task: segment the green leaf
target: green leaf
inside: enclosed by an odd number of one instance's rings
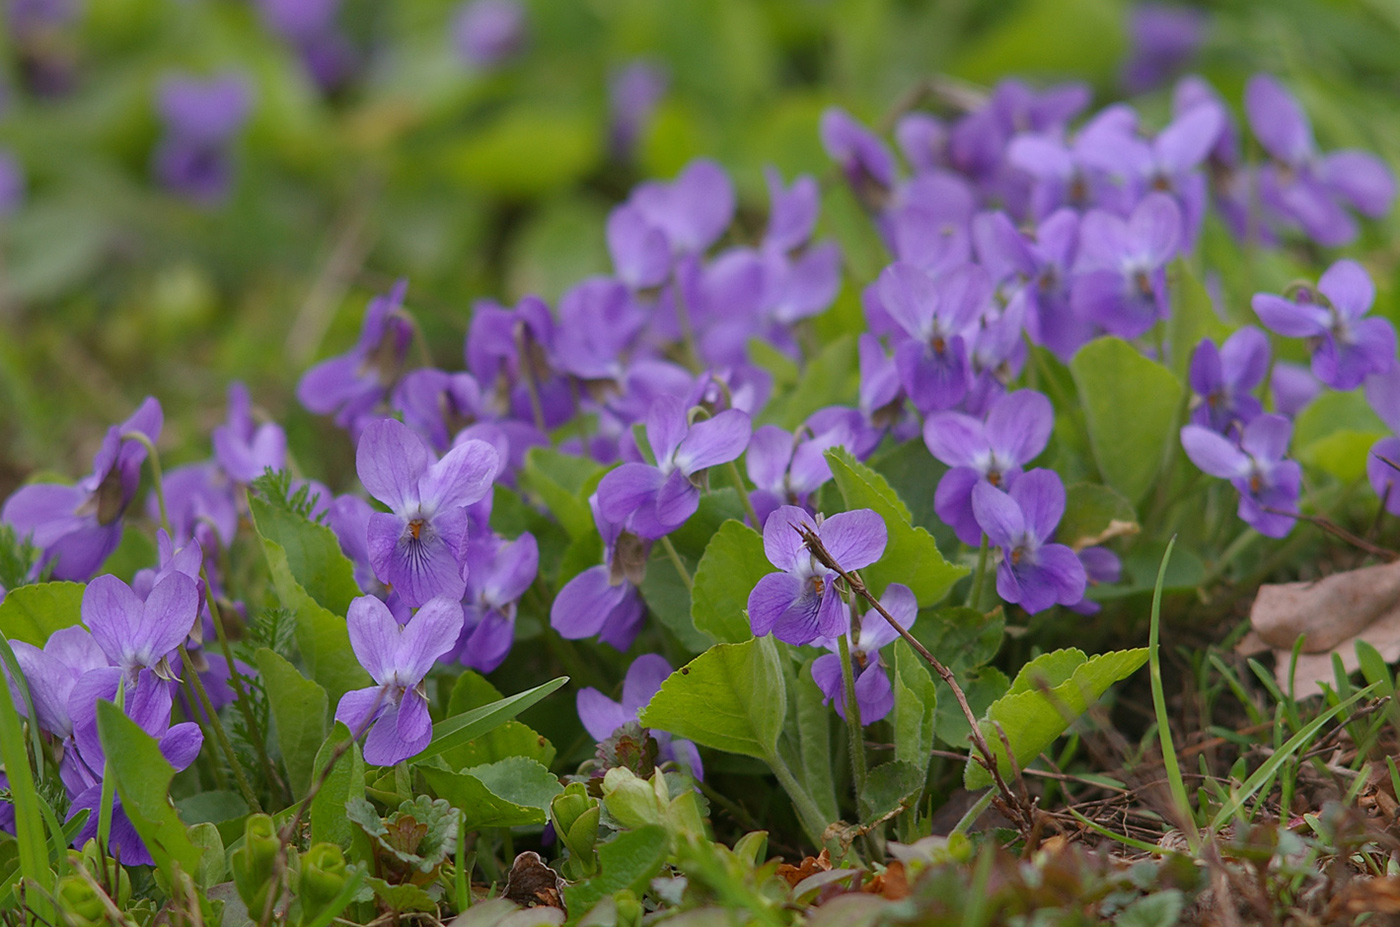
[[[526,691],[448,718],[434,725],[432,741],[411,762],[421,761],[470,742],[524,711],[567,683],[569,677],[563,676]]]
[[[486,827],[510,827],[545,823],[549,801],[563,790],[557,778],[539,763],[524,757],[512,757],[498,762],[455,772],[424,764],[418,768],[433,791],[463,813],[468,831]]]
[[[576,540],[597,534],[593,516],[587,499],[606,469],[590,458],[569,455],[548,447],[534,447],[528,451],[520,475],[521,490],[537,497],[559,521],[571,539]]]
[[[713,643],[708,636],[699,632],[692,623],[691,614],[692,605],[691,594],[667,553],[659,545],[653,549],[640,590],[650,612],[657,621],[671,631],[687,652],[693,654],[701,652]],[[695,565],[682,554],[678,554],[687,571],[693,572]]]
[[[602,899],[627,890],[641,894],[660,871],[668,855],[670,840],[665,829],[654,824],[621,833],[614,839],[600,846],[598,852],[600,871],[598,875],[584,882],[565,886],[565,901],[568,908],[576,917],[587,913]]]
[[[1119,67],[1124,51],[1124,33],[1120,8],[1110,0],[1026,0],[1000,9],[986,27],[961,44],[951,67],[953,75],[988,85],[1011,73],[1057,74],[1107,82]]]
[[[968,607],[950,607],[922,614],[911,629],[911,634],[931,653],[956,674],[989,663],[999,650],[1005,635],[1005,613],[999,609],[988,616]],[[869,620],[884,620],[876,615]]]
[[[793,770],[824,816],[831,822],[840,818],[833,766],[831,728],[834,714],[811,674],[812,659],[798,664],[789,656],[795,649],[779,643],[780,663],[784,669],[785,687],[788,694],[788,714],[780,740],[780,754]]]
[[[996,725],[1005,732],[1018,768],[1023,768],[1049,746],[1113,684],[1128,677],[1147,661],[1148,653],[1146,647],[1103,654],[1090,659],[1078,650],[1055,651],[1041,656],[1023,668],[1008,693],[990,706],[980,726],[1004,776],[1011,776],[1011,766]],[[980,764],[970,761],[965,769],[964,782],[967,789],[983,788],[993,783],[990,775]]]
[[[934,745],[937,702],[937,686],[924,660],[903,639],[892,643],[894,705],[890,718],[894,736],[894,760],[926,768]]]
[[[1182,890],[1169,888],[1156,890],[1136,900],[1121,911],[1115,922],[1116,927],[1173,927],[1179,923],[1179,918],[1186,902]]]
[[[715,749],[765,759],[774,754],[787,710],[787,700],[778,653],[772,638],[764,637],[741,643],[716,645],[670,676],[652,699],[639,720],[645,727],[666,731]]]
[[[15,874],[49,890],[53,887],[54,875],[48,864],[45,827],[39,794],[35,787],[22,723],[15,705],[13,689],[7,685],[0,701],[0,757],[9,778],[9,787],[15,811],[18,868]],[[17,593],[19,589],[11,591],[7,599]],[[48,906],[41,904],[42,910],[49,911]]]
[[[202,889],[207,889],[223,881],[227,872],[227,865],[223,840],[217,827],[212,823],[205,822],[190,825],[189,836],[191,843],[200,851],[200,861],[197,870],[193,873],[195,884]]]
[[[957,678],[974,716],[981,717],[991,705],[1006,692],[1010,681],[998,668],[983,665],[974,670],[957,673]],[[938,680],[935,719],[935,732],[939,740],[956,749],[966,749],[971,729],[952,691],[942,680]]]
[[[740,643],[753,637],[746,611],[749,594],[762,576],[774,571],[765,554],[762,537],[758,532],[738,521],[725,521],[707,546],[694,575],[691,608],[692,621],[697,630],[720,642]]]
[[[346,815],[346,805],[349,800],[363,798],[365,791],[365,768],[358,744],[353,744],[339,760],[321,788],[312,800],[310,811],[311,842],[330,842],[349,849],[355,830]],[[315,758],[314,768],[317,779],[323,775],[332,757],[351,737],[351,731],[342,723],[336,721],[329,736]]]
[[[860,795],[861,815],[862,821],[868,823],[878,820],[914,799],[924,788],[926,762],[916,763],[897,760],[892,760],[869,769],[865,787]]]
[[[337,704],[345,692],[370,685],[371,681],[351,649],[345,615],[352,599],[359,595],[350,562],[344,557],[331,530],[253,496],[249,503],[280,602],[296,615],[296,642],[313,680],[325,689],[330,703]]]
[[[825,456],[848,509],[871,508],[883,517],[886,525],[888,540],[884,555],[878,562],[862,570],[862,576],[873,594],[880,596],[891,582],[903,583],[912,590],[920,606],[930,606],[943,598],[957,581],[969,572],[967,568],[949,563],[941,554],[934,539],[925,529],[911,525],[909,510],[881,475],[858,461],[844,448],[837,447],[826,451]]]
[[[270,649],[262,648],[257,651],[256,660],[275,724],[277,741],[293,794],[298,800],[305,797],[315,777],[315,758],[327,735],[328,696],[323,687],[303,677],[292,664]]]
[[[41,648],[54,631],[79,624],[82,600],[85,589],[85,584],[71,582],[50,582],[23,586],[10,590],[0,604],[0,634],[8,639],[22,641]]]
[[[367,875],[365,882],[373,891],[375,897],[381,901],[383,905],[395,912],[429,912],[438,910],[438,904],[432,895],[417,885],[410,883],[390,883],[383,879]]]
[[[1175,448],[1178,439],[1175,425],[1182,394],[1181,383],[1168,369],[1142,355],[1134,346],[1118,338],[1104,337],[1087,344],[1076,353],[1070,364],[1084,413],[1095,460],[1105,482],[1135,504],[1141,500],[1154,483],[1169,448]]]
[[[1368,450],[1378,440],[1388,435],[1390,431],[1370,407],[1360,389],[1345,393],[1327,390],[1299,413],[1292,442],[1298,460],[1306,466],[1324,471],[1344,482],[1351,482],[1365,477]]]
[[[513,756],[528,757],[547,767],[551,765],[557,752],[549,740],[528,726],[516,720],[509,720],[467,743],[444,752],[443,757],[451,769],[458,770],[490,763]],[[479,673],[468,670],[462,673],[454,685],[448,704],[449,717],[488,705],[503,698],[501,693]]]
[[[796,430],[813,413],[828,406],[850,401],[857,391],[859,374],[856,341],[851,335],[843,335],[828,344],[806,364],[797,383],[790,392],[775,398],[769,405],[762,418],[791,431]]]
[[[1133,505],[1120,494],[1109,487],[1096,483],[1078,482],[1067,486],[1065,512],[1055,534],[1056,540],[1077,550],[1085,546],[1100,543],[1110,537],[1135,533],[1139,530]]]
[[[1105,601],[1132,595],[1149,593],[1155,588],[1157,572],[1160,567],[1166,547],[1163,542],[1139,543],[1123,560],[1122,582],[1109,586],[1094,586],[1089,591],[1090,597],[1097,601]],[[1164,578],[1163,591],[1168,592],[1179,592],[1193,590],[1205,580],[1206,568],[1197,553],[1178,544],[1174,549]]]
[[[492,123],[465,135],[465,140],[448,151],[454,174],[467,182],[505,198],[529,198],[569,186],[592,170],[600,154],[599,122],[583,109],[523,104],[512,107]]]
[[[175,865],[191,876],[199,871],[204,852],[192,843],[185,825],[180,819],[169,797],[169,788],[176,770],[164,759],[156,740],[146,733],[114,704],[104,700],[95,704],[99,736],[112,773],[116,778],[116,789],[125,812],[158,866],[173,883]]]
[[[1167,322],[1172,372],[1180,380],[1185,381],[1188,375],[1191,355],[1203,338],[1211,338],[1219,346],[1230,333],[1230,328],[1222,322],[1216,313],[1212,298],[1203,281],[1197,277],[1186,260],[1182,258],[1175,261],[1169,269],[1169,276],[1172,313]]]

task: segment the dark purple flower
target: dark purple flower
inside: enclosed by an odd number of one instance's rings
[[[320,414],[333,414],[338,425],[351,430],[355,437],[372,417],[372,411],[387,395],[402,373],[408,348],[413,336],[412,324],[403,315],[402,305],[407,283],[400,280],[387,294],[376,297],[369,302],[358,341],[351,351],[315,365],[302,376],[297,388],[298,400],[310,411]]]
[[[886,311],[906,336],[895,343],[895,361],[903,387],[914,405],[924,412],[957,406],[966,393],[971,381],[967,340],[991,298],[991,282],[987,272],[977,265],[967,265],[947,275],[937,284],[925,272],[909,264],[896,263],[883,270],[878,282],[880,297]]]
[[[147,454],[144,444],[122,436],[139,431],[154,443],[159,437],[164,417],[159,403],[149,396],[128,420],[109,429],[94,460],[93,473],[74,485],[43,483],[20,487],[0,510],[0,521],[12,525],[20,537],[27,537],[43,554],[38,568],[52,567],[51,576],[58,580],[85,581],[95,573],[121,540],[122,517],[138,489],[141,465]]]
[[[626,463],[604,476],[598,487],[599,508],[606,519],[617,524],[627,523],[640,536],[657,539],[680,527],[698,508],[700,495],[698,485],[706,468],[735,460],[746,448],[751,434],[750,416],[732,408],[707,419],[689,425],[686,406],[675,397],[662,395],[654,401],[646,422],[647,439],[656,462],[655,466],[639,463]]]
[[[1120,558],[1108,548],[1093,545],[1076,552],[1081,564],[1085,570],[1088,586],[1118,583],[1121,578],[1122,566]],[[1070,610],[1082,615],[1096,615],[1101,609],[1101,604],[1085,597],[1079,602],[1068,606]]]
[[[1231,429],[1245,425],[1262,411],[1262,404],[1251,393],[1262,381],[1268,368],[1269,348],[1267,337],[1256,328],[1245,327],[1231,335],[1218,350],[1211,339],[1203,339],[1193,352],[1189,372],[1189,385],[1200,401],[1191,412],[1191,421],[1223,434],[1231,434]]]
[[[1169,312],[1164,266],[1176,255],[1182,232],[1180,210],[1171,196],[1154,192],[1143,199],[1127,220],[1097,209],[1086,214],[1080,226],[1076,278],[1072,285],[1071,301],[1076,313],[1119,337],[1134,338],[1144,333]]]
[[[467,591],[463,602],[464,626],[453,656],[463,665],[483,673],[493,672],[508,655],[513,644],[517,602],[535,579],[539,563],[538,545],[533,535],[525,532],[511,542],[493,536],[471,544],[467,557]]]
[[[832,639],[849,629],[848,609],[835,585],[840,576],[819,563],[808,550],[796,526],[803,525],[816,532],[833,559],[846,571],[856,570],[876,562],[884,553],[887,533],[883,519],[873,510],[863,509],[842,513],[823,519],[795,506],[782,506],[768,517],[763,528],[766,557],[782,572],[771,573],[760,579],[748,598],[748,613],[753,633],[758,637],[771,633],[781,641],[801,646],[821,638]]]
[[[1206,36],[1206,17],[1203,11],[1187,7],[1153,3],[1140,3],[1133,7],[1129,20],[1131,51],[1122,71],[1122,81],[1128,92],[1136,94],[1151,90],[1163,84],[1189,63]]]
[[[997,575],[997,592],[1004,601],[1018,604],[1030,614],[1040,612],[1054,604],[1072,605],[1082,600],[1087,581],[1084,567],[1071,549],[1065,545],[1048,542],[1065,510],[1065,491],[1059,476],[1050,470],[1036,469],[1022,474],[1011,485],[1009,492],[1003,492],[987,482],[980,482],[973,488],[972,503],[975,516],[992,545],[1001,548],[1002,556]]]
[[[1289,513],[1295,511],[1301,483],[1301,467],[1297,462],[1285,459],[1292,427],[1288,418],[1273,414],[1260,414],[1244,427],[1238,444],[1215,432],[1198,425],[1185,425],[1181,431],[1181,441],[1187,455],[1198,468],[1211,475],[1229,480],[1240,493],[1238,516],[1265,536],[1283,537],[1291,530],[1296,518]]]
[[[456,51],[466,62],[480,68],[496,68],[519,54],[526,40],[527,24],[525,9],[517,0],[471,0],[461,6],[455,18],[453,35]]]
[[[1295,98],[1273,77],[1261,73],[1252,77],[1246,89],[1245,106],[1251,129],[1273,161],[1259,169],[1259,194],[1263,202],[1318,243],[1327,246],[1345,245],[1356,237],[1357,227],[1347,210],[1348,206],[1374,219],[1387,214],[1395,197],[1395,181],[1388,167],[1377,157],[1357,150],[1343,150],[1324,155],[1317,151],[1309,120]]]
[[[1322,382],[1338,390],[1349,390],[1361,385],[1368,375],[1388,373],[1396,363],[1396,337],[1390,321],[1376,317],[1363,317],[1370,309],[1375,297],[1375,287],[1366,271],[1354,261],[1344,259],[1333,264],[1320,278],[1316,292],[1300,287],[1294,299],[1263,293],[1254,295],[1252,306],[1264,325],[1276,333],[1291,337],[1307,338],[1312,349],[1312,372]]]
[[[490,301],[480,301],[475,305],[465,348],[467,367],[490,397],[499,415],[534,422],[541,428],[556,427],[569,419],[574,412],[574,403],[566,379],[557,372],[554,360],[555,323],[546,304],[538,297],[527,296],[512,310]]]
[[[643,580],[652,542],[625,530],[620,524],[610,522],[601,514],[596,492],[589,500],[593,515],[604,545],[605,564],[586,569],[574,576],[560,589],[551,606],[550,625],[565,639],[578,639],[595,636],[621,651],[627,650],[635,638],[644,614],[644,607],[638,587]]]
[[[609,144],[612,155],[623,160],[629,158],[666,91],[669,80],[667,72],[660,64],[638,59],[628,63],[614,72],[609,79]]]
[[[233,482],[248,484],[270,468],[276,472],[284,468],[286,456],[286,433],[276,422],[266,422],[255,428],[252,417],[250,397],[246,388],[241,382],[234,382],[228,389],[228,421],[215,429],[211,435],[216,458],[225,473]]]
[[[577,693],[577,710],[581,723],[596,742],[606,741],[619,728],[628,723],[637,721],[640,714],[673,671],[669,663],[659,654],[644,654],[634,660],[624,677],[621,702],[614,701],[595,688],[587,687]],[[703,780],[703,769],[698,751],[693,743],[662,731],[651,731],[659,747],[659,759],[664,762],[676,762],[698,780]]]
[[[357,472],[368,493],[389,507],[390,513],[372,513],[367,522],[368,557],[379,579],[398,593],[409,607],[417,607],[440,595],[460,600],[466,590],[468,515],[467,507],[489,493],[500,463],[496,452],[489,444],[472,440],[456,446],[439,461],[420,436],[394,419],[380,419],[366,428],[357,448]]]
[[[1045,396],[1032,390],[1023,389],[1006,394],[992,405],[985,422],[961,413],[943,412],[928,416],[924,426],[924,440],[932,455],[950,467],[941,479],[935,494],[935,510],[939,517],[953,529],[965,544],[979,546],[983,530],[973,511],[973,491],[981,482],[1000,488],[1012,483],[1025,465],[1044,450],[1054,424],[1053,408]]]
[[[430,599],[402,627],[384,603],[371,595],[353,599],[348,611],[347,622],[352,650],[377,685],[346,692],[337,706],[335,719],[348,727],[356,737],[369,732],[364,744],[364,761],[377,766],[391,766],[420,752],[431,741],[432,727],[423,681],[436,660],[453,649],[460,635],[463,621],[461,603],[443,596]]]
[[[820,136],[827,154],[838,165],[857,197],[865,207],[873,212],[881,210],[888,203],[895,180],[895,162],[892,154],[884,141],[839,108],[829,108],[821,115]]]
[[[867,725],[883,719],[893,709],[894,695],[888,672],[879,656],[879,649],[900,636],[887,620],[872,609],[863,616],[858,634],[847,633],[852,660],[855,694],[862,724]],[[834,652],[817,657],[811,668],[813,678],[823,693],[825,703],[834,702],[838,716],[846,719],[844,682],[839,655]],[[904,585],[891,583],[880,600],[880,604],[906,631],[916,622],[918,607],[912,591]],[[834,641],[823,641],[822,645],[835,652],[839,645]]]

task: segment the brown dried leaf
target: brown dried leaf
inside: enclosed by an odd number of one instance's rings
[[[1315,581],[1262,585],[1251,610],[1252,632],[1236,647],[1242,654],[1272,648],[1276,656],[1275,673],[1281,687],[1286,691],[1292,674],[1295,697],[1302,698],[1320,693],[1320,683],[1333,681],[1332,654],[1339,654],[1347,673],[1360,667],[1354,645],[1361,640],[1375,647],[1389,663],[1400,659],[1400,561],[1336,574]],[[1291,666],[1293,645],[1301,635],[1305,641],[1295,667]]]
[[[828,871],[832,868],[829,851],[824,848],[818,857],[809,856],[803,859],[798,866],[784,863],[777,868],[777,875],[787,881],[790,886],[794,886],[810,876],[818,872]]]

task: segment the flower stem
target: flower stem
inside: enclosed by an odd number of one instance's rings
[[[147,460],[150,466],[153,486],[157,499],[162,526],[168,534],[173,536],[163,486],[163,476],[158,451],[148,436],[138,431],[123,432],[121,436],[122,441],[132,440],[141,444],[147,449]]]
[[[983,532],[980,543],[977,566],[966,605],[973,610],[980,611],[981,600],[989,554],[989,537]]]
[[[727,468],[752,527],[756,530],[761,532],[763,527],[759,520],[756,512],[735,461],[731,460],[727,464]]]
[[[196,693],[199,703],[229,763],[237,785],[249,807],[254,813],[262,813],[262,808],[250,785],[224,728],[193,665],[185,645],[182,643],[178,649],[185,677],[192,685]]]
[[[843,633],[838,636],[838,642],[844,691],[846,721],[849,735],[852,772],[858,812],[860,799],[864,795],[867,772],[864,748],[863,728],[861,723],[859,705],[856,699],[854,669],[847,635]]]
[[[693,581],[679,554],[668,536],[664,536],[659,540],[689,593],[693,588]]]

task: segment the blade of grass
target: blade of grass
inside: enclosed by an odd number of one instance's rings
[[[25,899],[38,916],[53,922],[54,912],[46,899],[53,889],[53,873],[48,864],[48,848],[42,811],[30,766],[30,758],[23,728],[9,688],[5,687],[6,697],[0,700],[0,757],[3,761],[10,784],[11,796],[15,810],[15,822],[20,876],[39,890],[38,896]]]
[[[1152,855],[1164,855],[1166,851],[1160,846],[1135,839],[1115,832],[1093,821],[1073,808],[1065,809],[1085,826],[1099,834],[1127,846]]]
[[[1199,850],[1200,837],[1180,767],[1172,736],[1161,671],[1160,649],[1161,598],[1166,572],[1176,539],[1174,535],[1167,545],[1155,583],[1150,614],[1149,667],[1151,687],[1163,762],[1178,820],[1177,824],[1183,831],[1193,855]]]
[[[1241,788],[1234,792],[1212,820],[1210,826],[1212,830],[1218,830],[1233,817],[1250,797],[1275,775],[1285,762],[1312,740],[1327,722],[1369,694],[1377,687],[1373,684],[1357,692],[1350,698],[1318,716],[1284,744],[1245,780]]]
[[[27,680],[22,672],[9,640],[0,635],[0,656],[11,679],[20,692],[26,710],[25,717],[31,719],[36,718],[33,700]],[[28,724],[35,773],[41,782],[44,777],[44,751],[37,723]]]

